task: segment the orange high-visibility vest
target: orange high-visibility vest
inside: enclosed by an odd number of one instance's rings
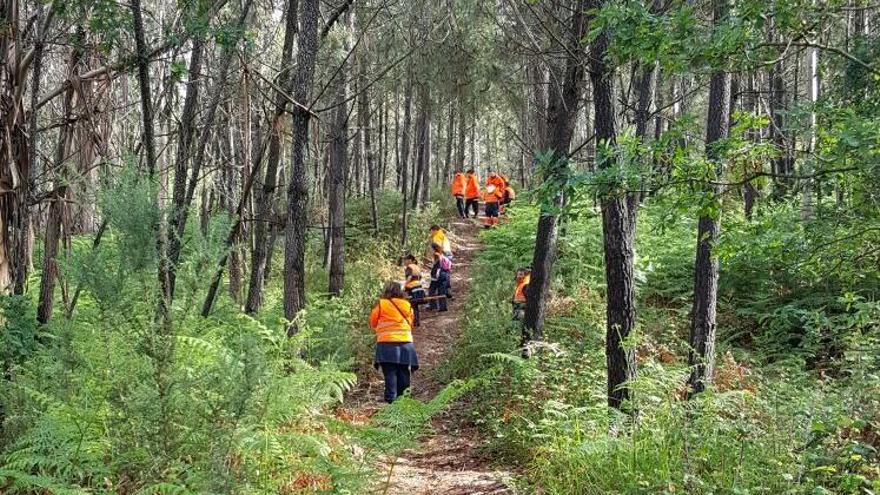
[[[480,195],[480,189],[478,181],[476,175],[468,175],[467,180],[465,192],[465,197],[468,199],[477,199]]]
[[[406,281],[404,287],[407,290],[419,287],[421,287],[421,270],[418,264],[410,263],[405,268]]]
[[[498,189],[503,191],[507,185],[504,179],[500,175],[496,175],[493,177],[488,177],[487,179],[486,186],[493,185]]]
[[[496,203],[500,202],[503,197],[503,189],[499,189],[498,187],[492,187],[491,193],[488,187],[483,195],[484,202],[489,203]]]
[[[514,302],[521,303],[526,303],[526,289],[530,282],[530,274],[526,274],[523,278],[518,284],[515,289],[514,294]]]
[[[373,309],[370,316],[370,325],[376,333],[377,343],[398,343],[413,342],[412,333],[414,314],[411,305],[408,300],[395,298],[390,300],[382,298]]]
[[[453,178],[451,185],[451,192],[453,196],[462,196],[465,194],[465,190],[467,186],[467,179],[463,173],[456,173]]]

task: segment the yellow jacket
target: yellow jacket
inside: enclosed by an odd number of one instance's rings
[[[399,343],[412,342],[412,331],[414,319],[414,314],[411,305],[406,299],[380,299],[378,303],[373,309],[370,316],[370,325],[376,333],[377,343]]]

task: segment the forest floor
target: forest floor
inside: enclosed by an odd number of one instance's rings
[[[405,451],[397,459],[386,459],[379,468],[383,475],[383,482],[379,488],[379,493],[398,493],[412,495],[495,495],[515,493],[511,485],[513,473],[493,468],[491,461],[482,451],[485,441],[467,418],[463,404],[453,403],[450,407],[433,418],[429,433],[420,438],[416,448]],[[428,402],[443,388],[435,375],[437,368],[454,348],[464,324],[464,307],[467,302],[471,283],[470,268],[480,246],[477,236],[482,224],[474,220],[454,219],[447,229],[454,251],[452,286],[454,297],[445,313],[422,311],[421,326],[413,333],[421,369],[413,375],[412,392],[414,398]],[[381,402],[383,386],[381,374],[375,371],[347,398],[343,407],[349,415],[368,417],[385,405]]]

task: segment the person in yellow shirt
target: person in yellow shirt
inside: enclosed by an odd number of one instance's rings
[[[384,399],[388,404],[403,395],[410,386],[412,372],[417,370],[419,366],[416,351],[413,344],[414,312],[399,283],[390,280],[386,284],[380,299],[371,312],[369,322],[376,335],[376,347],[374,366],[383,372],[385,382]]]
[[[434,251],[433,246],[437,245],[441,247],[444,255],[452,260],[453,256],[451,247],[451,243],[448,238],[444,229],[437,225],[432,225],[430,228],[430,232],[428,242],[428,251],[427,258],[433,258]]]

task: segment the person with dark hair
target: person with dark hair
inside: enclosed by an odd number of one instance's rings
[[[415,256],[411,254],[407,254],[403,259],[405,280],[403,285],[406,296],[411,300],[423,299],[426,296],[426,292],[422,284],[421,268]],[[419,304],[414,305],[414,327],[420,326],[420,317]]]
[[[447,298],[449,293],[452,263],[445,255],[441,246],[434,244],[432,247],[434,252],[433,256],[434,262],[431,271],[431,281],[429,289],[429,296],[442,296],[436,301],[432,301],[427,305],[429,310],[439,309],[440,313],[448,310],[447,305]]]
[[[474,169],[468,169],[466,176],[465,199],[466,199],[465,212],[465,218],[470,217],[470,212],[472,208],[474,218],[478,217],[480,189],[478,178],[475,174]]]
[[[514,291],[512,302],[513,318],[516,321],[521,321],[524,317],[527,298],[526,292],[530,282],[531,268],[527,267],[521,267],[516,272],[515,281],[516,285]]]
[[[457,211],[460,218],[466,218],[465,205],[465,201],[464,197],[467,184],[467,178],[460,168],[456,168],[451,185],[451,192],[455,199]]]
[[[381,368],[385,379],[384,399],[388,404],[403,395],[410,386],[411,373],[419,368],[417,355],[413,342],[414,312],[399,283],[390,280],[386,284],[380,299],[370,314],[370,326],[375,332],[377,341],[374,364],[377,369]]]

